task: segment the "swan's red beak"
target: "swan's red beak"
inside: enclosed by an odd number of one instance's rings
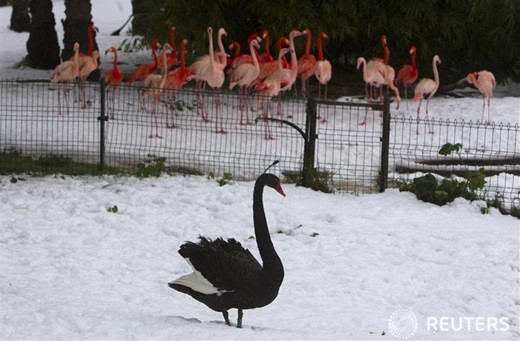
[[[281,194],[281,195],[285,197],[286,195],[283,190],[279,182],[276,187],[277,192]]]

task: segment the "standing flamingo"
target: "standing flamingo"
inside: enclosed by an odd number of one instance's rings
[[[161,48],[161,45],[157,39],[154,39],[151,44],[152,54],[154,60],[152,64],[141,64],[137,65],[135,69],[132,72],[128,80],[128,84],[130,85],[134,82],[138,81],[142,81],[149,75],[155,73],[158,67],[158,60],[156,52],[156,48]]]
[[[85,82],[87,78],[93,71],[97,69],[98,65],[99,51],[94,49],[92,56],[86,56],[78,59],[78,63],[79,69],[78,75],[80,95],[80,101],[82,104],[82,108],[85,109],[87,107],[85,93]]]
[[[407,110],[408,110],[407,90],[407,86],[414,83],[418,77],[418,70],[416,66],[416,47],[412,45],[410,49],[411,59],[411,65],[405,64],[399,71],[395,80],[396,84],[402,83],[404,87]]]
[[[332,68],[331,63],[327,60],[325,60],[323,55],[322,40],[323,38],[328,39],[328,36],[322,31],[318,36],[317,44],[318,52],[318,61],[316,62],[315,75],[318,81],[318,85],[319,93],[318,95],[321,99],[321,85],[324,85],[325,88],[324,93],[324,99],[327,99],[327,85],[331,78],[332,72]]]
[[[235,57],[230,68],[233,69],[237,68],[240,64],[244,63],[248,63],[253,64],[253,60],[251,55],[249,54],[239,54],[239,55]],[[248,41],[247,43],[249,47],[249,43],[250,45],[251,40],[257,40],[260,44],[261,40],[261,39],[257,33],[253,33],[248,37]],[[259,53],[255,52],[258,59],[260,58]]]
[[[298,68],[298,64],[297,57],[295,51],[294,38],[302,35],[303,33],[293,28],[289,34],[289,45],[291,57],[291,63],[288,63],[285,57],[285,54],[282,55],[282,63],[283,67],[282,72],[282,87],[278,95],[278,116],[283,118],[283,114],[282,101],[281,96],[282,92],[290,90],[295,82],[297,78]],[[266,79],[273,79],[277,76],[276,72],[270,76]],[[282,49],[280,44],[279,46],[278,51]]]
[[[166,80],[165,86],[169,98],[170,106],[173,112],[172,119],[172,124],[170,125],[167,119],[167,128],[175,128],[177,127],[174,122],[174,118],[176,110],[176,105],[175,100],[176,92],[183,86],[187,83],[191,71],[185,64],[185,52],[186,46],[188,42],[185,38],[181,41],[180,62],[180,66],[172,71],[168,73]]]
[[[105,56],[109,52],[114,53],[113,68],[105,71],[103,76],[105,83],[107,86],[107,103],[108,108],[112,113],[111,119],[114,119],[114,113],[113,113],[115,105],[114,106],[115,100],[115,88],[119,86],[122,82],[123,74],[117,65],[118,61],[117,51],[115,47],[111,47],[105,51]]]
[[[263,107],[264,111],[262,115],[264,119],[265,123],[265,139],[268,140],[275,140],[270,133],[268,121],[269,116],[268,112],[269,108],[269,102],[272,97],[278,95],[281,89],[282,81],[282,70],[283,66],[282,59],[285,54],[292,50],[289,48],[284,48],[279,51],[278,59],[278,69],[275,78],[266,80],[258,84],[255,88],[257,94],[255,102],[257,108]]]
[[[217,41],[220,51],[216,52],[213,51],[213,39],[212,35],[209,37],[211,49],[210,54],[204,55],[200,57],[190,66],[191,74],[188,79],[189,80],[194,79],[196,83],[195,87],[197,102],[197,113],[201,115],[202,118],[205,122],[209,122],[208,116],[205,113],[203,92],[205,85],[207,82],[205,78],[212,72],[208,70],[213,66],[217,65],[222,68],[222,72],[227,65],[227,56],[222,41],[222,36],[227,35],[226,29],[222,28],[218,32]],[[207,30],[212,32],[212,28],[210,26]],[[220,103],[220,98],[216,98],[219,105]]]
[[[260,54],[259,59],[259,63],[271,62],[273,61],[273,57],[270,53],[270,47],[269,34],[268,30],[264,30],[261,38],[265,40],[264,47],[264,53]]]
[[[175,27],[171,26],[170,30],[169,41],[169,45],[171,46],[172,50],[171,52],[167,54],[167,65],[168,69],[169,69],[174,66],[177,62],[177,49],[174,38],[175,32]]]
[[[417,85],[414,92],[414,101],[420,101],[417,110],[417,125],[416,134],[419,134],[418,126],[419,120],[420,107],[423,99],[425,96],[427,101],[426,106],[426,117],[428,120],[428,107],[429,99],[432,98],[438,89],[439,85],[439,75],[437,67],[437,63],[442,63],[438,55],[435,55],[433,58],[432,67],[434,75],[434,80],[427,78],[423,78]],[[431,127],[429,133],[433,133]]]
[[[150,97],[152,101],[152,109],[148,111],[151,113],[152,123],[152,130],[149,136],[151,138],[157,137],[158,138],[162,138],[158,132],[157,115],[156,110],[158,101],[162,98],[164,90],[164,86],[166,82],[167,74],[167,52],[171,50],[171,46],[167,43],[165,43],[160,56],[162,61],[162,75],[155,74],[151,74],[146,77],[143,82],[143,88],[140,92],[143,102],[148,97]],[[154,136],[153,132],[153,127],[155,126],[156,132]]]
[[[227,59],[222,43],[221,37],[228,34],[222,27],[219,31],[218,43],[221,50],[219,54],[214,53],[213,43],[212,28],[208,27],[207,31],[209,40],[209,54],[198,58],[196,62],[190,66],[192,73],[188,78],[188,80],[194,79],[201,84],[207,83],[213,90],[213,94],[216,111],[216,132],[224,134],[226,133],[221,122],[219,127],[219,112],[221,108],[221,105],[219,92],[225,80],[225,76],[224,69],[227,64]],[[204,116],[203,107],[203,102],[202,98],[198,97],[198,107],[202,107],[202,115],[204,120],[208,121],[207,117]]]
[[[66,90],[63,85],[63,83],[68,83],[72,82],[76,80],[78,76],[79,68],[78,60],[79,56],[79,44],[76,42],[73,47],[74,55],[73,61],[68,60],[63,62],[56,66],[53,72],[50,82],[59,82],[58,93],[58,114],[61,115],[61,94],[63,91],[63,97],[65,104],[67,108],[67,115],[69,112],[68,102]]]
[[[310,29],[306,28],[302,33],[307,35],[307,39],[305,52],[303,56],[298,59],[298,77],[300,77],[302,81],[302,93],[305,97],[307,94],[307,88],[309,80],[314,74],[316,63],[316,57],[310,53],[311,43],[311,33]]]
[[[484,123],[490,124],[490,99],[493,95],[493,91],[496,86],[496,81],[494,75],[488,71],[484,70],[482,71],[469,73],[467,77],[467,81],[472,84],[480,91],[483,96],[483,109],[482,113],[481,122],[483,122],[484,114],[486,103],[486,97],[488,101],[488,121]]]
[[[255,48],[259,50],[260,46],[257,41],[257,40],[252,39],[249,45],[250,51],[253,61],[253,65],[246,63],[239,65],[231,74],[229,89],[232,90],[234,86],[238,86],[239,88],[240,125],[249,124],[253,124],[249,120],[248,110],[249,112],[247,94],[250,87],[258,78],[260,71],[259,62],[255,52]],[[244,106],[246,113],[246,122],[243,121],[243,114]]]
[[[98,32],[98,28],[93,24],[92,23],[88,25],[87,30],[87,40],[88,46],[87,44],[88,49],[86,54],[80,52],[79,54],[79,58],[81,58],[87,56],[92,56],[93,51],[93,31],[94,31]],[[75,58],[73,54],[69,59],[71,62]]]

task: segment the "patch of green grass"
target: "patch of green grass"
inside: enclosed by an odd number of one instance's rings
[[[72,158],[61,155],[47,155],[36,158],[26,155],[22,155],[22,153],[13,149],[8,149],[0,153],[0,175],[21,174],[28,174],[40,176],[59,174],[70,175],[101,175],[106,174],[115,175],[124,173],[121,169],[110,167],[106,167],[100,168],[99,165],[94,164],[82,163],[73,161]]]

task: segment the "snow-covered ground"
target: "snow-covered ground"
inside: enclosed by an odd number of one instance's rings
[[[176,251],[184,241],[197,239],[197,235],[235,237],[258,258],[252,223],[252,182],[234,183],[221,187],[215,181],[200,177],[164,176],[158,179],[114,178],[30,178],[12,184],[7,176],[0,179],[1,257],[1,338],[6,339],[388,339],[396,338],[389,331],[388,320],[396,310],[407,309],[416,316],[418,324],[414,339],[519,339],[519,220],[492,209],[489,215],[481,215],[478,204],[459,199],[445,207],[420,202],[411,194],[390,190],[385,193],[360,197],[323,194],[291,185],[283,185],[287,196],[283,198],[270,189],[265,191],[266,210],[273,242],[284,264],[286,275],[277,300],[265,308],[245,311],[243,331],[224,326],[222,316],[187,296],[171,290],[166,283],[190,271],[189,267]],[[507,326],[494,331],[479,331],[474,323],[457,331],[460,318],[507,319]],[[444,331],[427,330],[427,318],[453,317],[455,324]],[[106,211],[115,205],[119,206],[117,214]],[[236,311],[231,311],[232,320],[236,322]]]
[[[362,196],[329,195],[290,185],[282,185],[288,196],[284,199],[271,190],[265,190],[266,210],[273,242],[284,264],[286,275],[277,299],[265,308],[245,311],[243,330],[225,326],[221,315],[188,297],[170,289],[166,283],[189,272],[189,267],[176,251],[185,240],[194,240],[199,234],[210,237],[235,237],[258,257],[252,226],[252,182],[239,182],[220,187],[215,180],[194,176],[163,176],[157,179],[105,177],[57,177],[12,179],[0,176],[0,339],[389,339],[411,335],[415,339],[519,339],[520,228],[518,219],[502,215],[494,209],[487,215],[480,214],[481,202],[456,201],[443,207],[420,202],[411,194],[389,189],[386,193]],[[10,7],[0,8],[0,75],[2,79],[25,78],[50,78],[50,71],[12,68],[24,57],[27,35],[8,31]],[[111,37],[110,33],[121,25],[131,12],[130,1],[92,0],[94,21],[101,30],[97,37],[101,49],[118,45],[127,36]],[[475,121],[480,118],[482,99],[469,89],[468,97],[460,99],[436,97],[430,102],[430,115],[440,119]],[[492,118],[497,122],[514,125],[520,123],[520,90],[515,84],[499,88],[492,102]],[[63,1],[54,1],[54,11],[57,22],[63,17]],[[121,53],[121,60],[131,65],[139,54]],[[404,102],[399,113],[415,115],[415,103],[406,111]],[[515,150],[520,150],[518,141],[505,141]],[[102,70],[110,67],[111,59],[103,59]],[[62,26],[57,23],[58,37],[62,42]],[[118,213],[107,212],[114,205],[118,206]],[[231,320],[236,322],[236,312],[231,310]],[[271,170],[279,175],[279,166]]]

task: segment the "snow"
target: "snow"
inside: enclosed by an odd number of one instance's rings
[[[395,339],[401,335],[390,332],[389,319],[403,308],[417,318],[417,329],[411,339],[519,339],[520,228],[518,219],[500,214],[495,208],[483,216],[479,210],[485,203],[459,199],[443,207],[418,201],[413,194],[390,189],[384,193],[360,196],[325,194],[283,183],[286,198],[267,188],[264,194],[265,208],[273,242],[284,264],[286,275],[277,299],[267,307],[244,311],[244,329],[231,328],[225,325],[222,316],[189,297],[168,288],[167,283],[191,272],[191,268],[177,252],[181,244],[198,236],[236,238],[259,259],[258,250],[253,236],[252,205],[253,182],[233,182],[224,186],[203,176],[163,176],[159,178],[95,177],[50,177],[0,176],[0,339]],[[50,72],[11,68],[24,57],[27,35],[8,32],[10,7],[0,8],[1,27],[0,66],[1,78],[50,78]],[[128,37],[110,38],[109,33],[120,26],[131,12],[130,1],[92,0],[94,20],[101,29],[97,42],[102,49]],[[438,118],[473,120],[480,115],[482,100],[478,95],[461,99],[435,97],[430,104],[431,115]],[[520,99],[518,89],[513,85],[501,89],[492,100],[494,120],[515,125],[519,123]],[[433,318],[451,321],[447,328],[435,332],[426,322]],[[63,14],[63,1],[55,1],[54,6],[57,22]],[[230,319],[236,323],[236,310],[231,310]],[[117,204],[118,213],[106,211]],[[475,319],[486,322],[484,331]],[[518,150],[518,141],[507,141]],[[280,169],[277,165],[272,171],[279,175]],[[408,112],[414,114],[415,104]]]

